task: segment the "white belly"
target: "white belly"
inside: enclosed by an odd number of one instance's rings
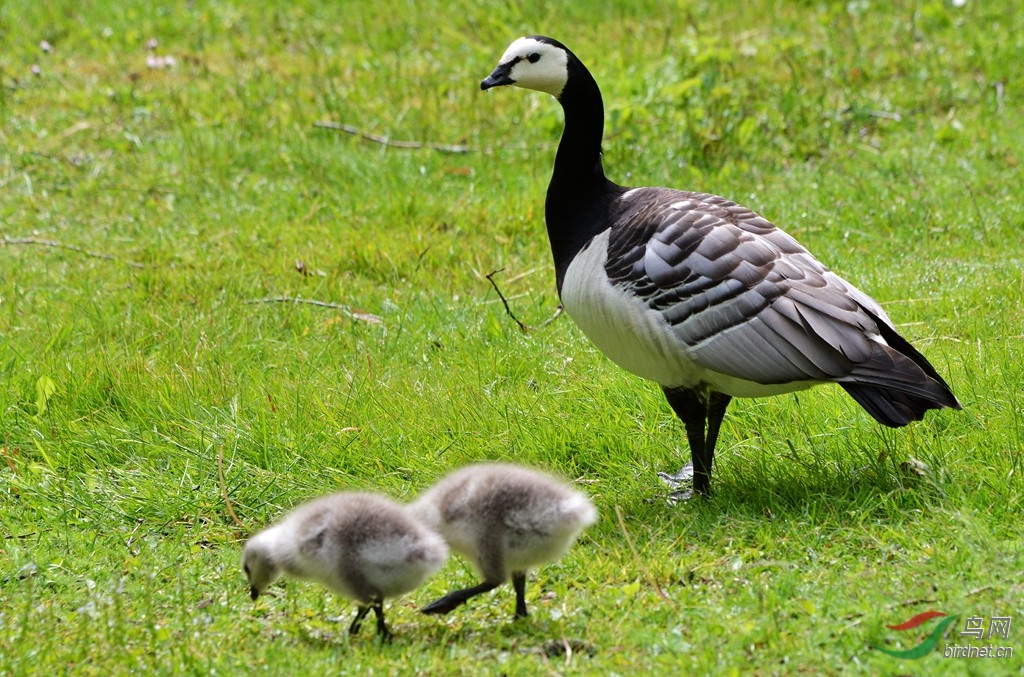
[[[625,294],[610,283],[604,269],[609,235],[607,231],[598,235],[577,255],[568,268],[561,288],[561,300],[565,310],[590,340],[611,360],[629,372],[667,387],[705,387],[737,397],[755,397],[795,391],[809,387],[813,383],[760,384],[704,368],[694,357],[689,347],[677,338],[672,328],[659,312],[651,310],[642,300]]]

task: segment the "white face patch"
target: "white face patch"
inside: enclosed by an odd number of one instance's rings
[[[524,37],[516,40],[510,45],[501,58],[499,65],[512,64],[509,76],[514,85],[547,93],[559,98],[568,80],[568,55],[564,50],[547,43]]]

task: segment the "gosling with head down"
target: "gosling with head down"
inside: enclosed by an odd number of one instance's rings
[[[365,493],[337,493],[316,499],[297,508],[276,524],[253,536],[243,549],[242,564],[254,600],[283,574],[319,582],[337,594],[357,602],[358,610],[348,632],[355,634],[371,608],[376,614],[378,635],[386,641],[391,634],[384,620],[383,601],[410,591],[419,586],[446,561],[449,549],[441,537],[411,516],[404,507],[382,496]]]
[[[568,549],[582,530],[596,521],[598,513],[588,497],[545,473],[509,464],[480,464],[466,467],[447,476],[410,505],[411,512],[440,534],[452,549],[468,558],[480,572],[483,580],[479,585],[452,592],[421,609],[424,614],[445,614],[475,596],[493,589],[511,578],[516,594],[515,617],[527,617],[525,594],[526,572],[561,557]]]

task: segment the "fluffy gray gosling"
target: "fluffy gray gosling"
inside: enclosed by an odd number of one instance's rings
[[[445,614],[477,595],[491,590],[511,578],[516,594],[515,617],[526,617],[525,584],[527,571],[563,556],[582,529],[596,522],[597,512],[588,497],[545,473],[510,464],[477,464],[452,472],[410,505],[410,510],[443,537],[452,549],[468,558],[480,572],[484,581],[475,586],[452,592],[421,609],[425,614]]]
[[[384,618],[383,600],[411,591],[442,566],[448,556],[448,548],[441,537],[411,516],[404,507],[380,495],[348,492],[328,495],[299,506],[280,521],[252,537],[245,546],[242,557],[242,567],[249,583],[253,601],[283,574],[319,582],[334,592],[357,602],[358,610],[348,631],[354,635],[371,608],[376,614],[378,635],[383,642],[391,637]]]

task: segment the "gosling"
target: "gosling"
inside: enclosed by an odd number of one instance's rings
[[[598,513],[588,497],[545,473],[510,464],[479,464],[463,468],[448,475],[409,506],[411,512],[441,535],[452,549],[470,560],[482,576],[483,582],[475,586],[454,591],[421,609],[425,614],[445,614],[477,595],[493,589],[511,578],[516,595],[515,617],[526,617],[525,584],[527,571],[562,556],[583,529],[596,521]]]
[[[377,494],[344,492],[325,496],[302,505],[275,524],[255,535],[247,543],[242,554],[242,565],[253,601],[283,574],[319,582],[337,594],[357,602],[357,613],[349,629],[350,634],[356,634],[370,609],[376,613],[378,637],[386,642],[392,637],[384,619],[383,600],[409,592],[420,585],[447,560],[448,547],[440,536],[409,515],[405,507]]]

